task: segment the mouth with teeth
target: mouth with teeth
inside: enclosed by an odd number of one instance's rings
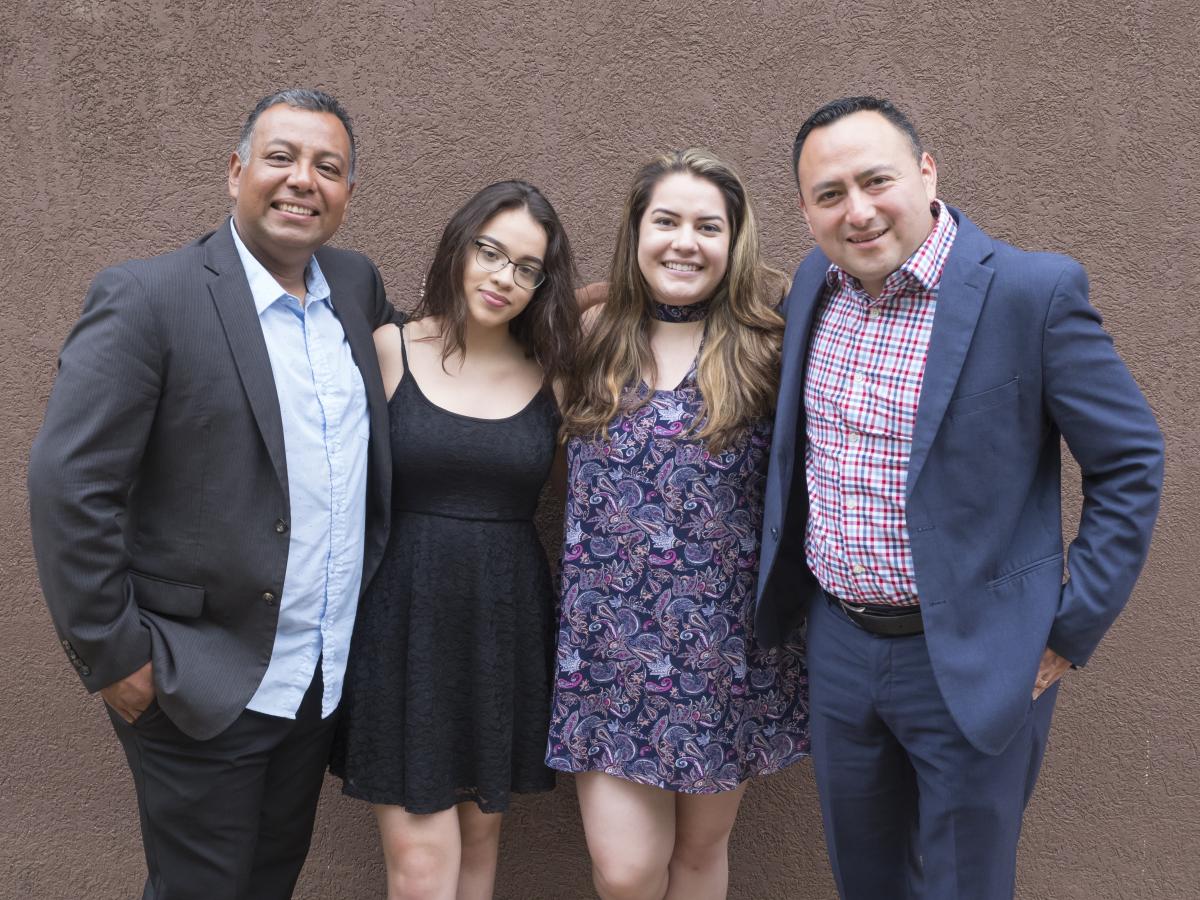
[[[702,268],[699,264],[677,262],[673,261],[667,261],[662,264],[669,270],[683,272],[698,272]]]
[[[861,235],[847,237],[849,243],[858,245],[871,243],[886,234],[889,230],[887,227],[879,230]]]
[[[285,213],[307,217],[314,217],[318,214],[315,210],[302,206],[282,201],[277,201],[271,204],[273,208]]]

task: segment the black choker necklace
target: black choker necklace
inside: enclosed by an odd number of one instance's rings
[[[705,320],[708,313],[711,301],[707,299],[696,303],[685,305],[672,305],[652,301],[652,315],[656,320],[672,323],[687,323]]]

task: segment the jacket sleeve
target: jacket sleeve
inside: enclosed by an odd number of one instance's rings
[[[1078,264],[1070,260],[1054,288],[1045,324],[1042,356],[1044,401],[1081,470],[1083,501],[1077,536],[1069,545],[1067,578],[1049,640],[1049,647],[1076,665],[1084,665],[1128,599],[1145,560],[1158,510],[1163,474],[1163,440],[1151,410],[1103,328],[1099,313],[1089,304],[1086,274]]]
[[[163,364],[154,318],[142,285],[129,270],[119,267],[103,271],[90,287],[81,317],[65,341],[59,360],[59,368],[42,427],[33,444],[28,471],[32,538],[42,589],[63,648],[89,691],[96,691],[132,673],[150,659],[150,636],[126,587],[129,558],[122,531],[127,503],[152,426],[162,384]]]
[[[382,278],[378,269],[373,262],[368,262],[370,267],[372,282],[372,294],[367,311],[367,316],[372,330],[395,321],[402,321],[400,312],[388,301]]]

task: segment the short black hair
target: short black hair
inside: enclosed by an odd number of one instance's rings
[[[267,109],[280,104],[307,111],[329,113],[337,117],[345,129],[350,142],[350,156],[347,175],[347,184],[355,183],[357,164],[357,150],[350,116],[336,99],[323,91],[304,88],[286,88],[272,93],[260,99],[247,118],[240,133],[236,152],[243,165],[249,160],[253,132],[258,119]]]
[[[920,138],[911,120],[889,100],[871,96],[856,96],[842,98],[828,102],[815,111],[801,126],[794,141],[792,156],[792,173],[798,184],[798,164],[803,144],[813,129],[826,126],[846,116],[863,111],[871,111],[879,113],[908,137],[915,156],[919,161],[924,151]]]

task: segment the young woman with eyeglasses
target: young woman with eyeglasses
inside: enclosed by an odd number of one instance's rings
[[[564,430],[569,436],[566,526],[556,680],[546,763],[557,770],[574,772],[596,888],[603,900],[725,898],[728,880],[727,845],[747,778],[780,770],[807,755],[807,681],[798,634],[780,650],[762,652],[754,647],[752,617],[773,406],[777,389],[783,321],[775,311],[787,279],[761,262],[755,216],[737,173],[705,151],[689,150],[656,157],[638,173],[625,206],[605,302],[591,319],[568,389]]]
[[[488,898],[492,896],[501,818],[512,793],[549,791],[555,774],[543,764],[551,686],[555,599],[548,567],[532,519],[555,454],[560,420],[552,385],[562,377],[575,348],[578,325],[574,269],[569,244],[554,209],[537,189],[522,181],[488,185],[455,213],[446,227],[426,278],[425,294],[409,323],[382,327],[374,335],[391,417],[393,519],[384,561],[359,606],[332,768],[343,780],[345,793],[374,803],[387,870],[388,897]]]

